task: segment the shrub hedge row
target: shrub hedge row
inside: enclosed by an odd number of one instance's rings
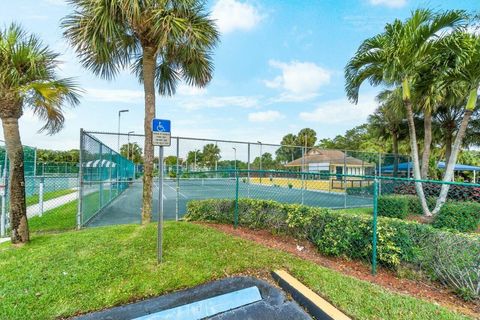
[[[477,236],[455,233],[436,229],[431,226],[393,218],[379,217],[377,227],[378,233],[377,258],[380,265],[395,269],[402,264],[413,266],[421,269],[433,278],[438,280],[469,297],[479,297],[480,279],[480,240]],[[307,239],[316,245],[321,253],[332,256],[340,256],[367,261],[371,261],[372,247],[372,218],[365,215],[340,212],[322,208],[310,207],[294,204],[284,204],[268,200],[239,199],[239,225],[255,229],[265,229],[275,233],[289,234],[297,238]],[[189,201],[186,220],[206,221],[233,224],[235,200],[212,199],[208,200]],[[438,249],[443,246],[448,254]]]
[[[480,203],[459,201],[447,201],[443,206],[438,214],[434,217],[433,226],[437,228],[453,229],[463,232],[472,232],[477,231],[480,226]],[[378,197],[378,214],[382,216],[403,219],[410,215],[419,215],[423,213],[420,202],[417,196],[409,195],[387,195]],[[428,197],[427,202],[430,209],[434,208],[436,199],[432,197]]]

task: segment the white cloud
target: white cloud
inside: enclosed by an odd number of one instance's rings
[[[368,95],[362,97],[357,105],[351,103],[345,98],[323,102],[318,105],[316,109],[310,112],[301,112],[298,116],[303,120],[309,122],[316,122],[322,124],[329,124],[362,123],[367,119],[369,115],[373,113],[377,106],[374,95]]]
[[[237,30],[252,30],[264,17],[259,13],[258,9],[248,3],[235,0],[218,0],[213,7],[212,14],[212,18],[215,20],[220,32],[223,33],[228,33]]]
[[[399,8],[403,7],[407,4],[407,0],[369,0],[369,3],[375,6],[386,6],[392,8]]]
[[[140,90],[135,90],[113,89],[101,89],[87,88],[84,96],[87,100],[91,101],[108,102],[114,102],[135,103],[139,103],[144,101],[144,92]]]
[[[214,96],[206,98],[198,99],[179,99],[179,105],[183,108],[187,110],[197,110],[207,108],[239,107],[242,108],[251,108],[259,106],[259,100],[257,97],[249,96]]]
[[[273,79],[264,81],[265,85],[270,88],[280,89],[284,91],[281,95],[278,101],[304,101],[312,98],[318,95],[320,87],[329,83],[331,78],[331,72],[311,62],[305,62],[293,61],[286,63],[274,60],[270,60],[268,65],[281,70],[281,74]]]
[[[283,119],[285,116],[280,113],[280,112],[272,110],[268,110],[268,111],[257,112],[248,114],[248,120],[252,122],[272,122],[278,120]]]
[[[176,93],[180,95],[187,96],[194,96],[203,95],[207,93],[207,90],[204,88],[200,88],[182,83],[178,87]]]

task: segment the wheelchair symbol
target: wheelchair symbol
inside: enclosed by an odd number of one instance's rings
[[[157,126],[157,131],[161,132],[165,132],[166,130],[160,121]]]

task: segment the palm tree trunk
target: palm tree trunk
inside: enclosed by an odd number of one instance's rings
[[[445,163],[446,165],[449,161],[451,155],[452,149],[453,132],[453,128],[451,127],[449,127],[445,136]]]
[[[453,144],[451,154],[448,159],[443,179],[443,181],[448,182],[452,181],[454,172],[455,165],[460,151],[463,139],[465,135],[468,124],[472,114],[474,110],[466,109],[463,118]],[[442,184],[441,190],[434,209],[432,214],[437,214],[440,210],[443,205],[446,201],[448,193],[450,186],[449,184]]]
[[[398,137],[396,132],[393,132],[392,135],[392,140],[394,156],[393,172],[393,176],[396,177],[397,177],[398,173],[398,167],[399,163],[398,158]]]
[[[29,242],[29,231],[26,210],[25,189],[24,166],[24,160],[23,149],[20,136],[18,122],[18,118],[3,118],[2,122],[8,158],[10,162],[9,195],[10,199],[10,217],[11,239],[12,243],[17,244]]]
[[[421,173],[421,179],[427,179],[428,175],[430,155],[431,154],[432,132],[432,115],[430,111],[426,110],[424,116],[424,147],[422,156]]]
[[[152,140],[152,121],[155,116],[155,82],[154,84],[156,61],[155,50],[152,48],[145,47],[143,51],[143,74],[145,106],[144,131],[145,132],[144,153],[144,165],[143,188],[142,220],[142,224],[150,223],[152,216],[152,187],[153,173],[154,151]]]
[[[417,181],[421,179],[421,174],[418,153],[418,147],[417,142],[416,131],[414,121],[414,117],[413,113],[412,106],[410,99],[404,99],[404,103],[407,113],[407,117],[410,135],[410,141],[413,164],[414,177]],[[425,216],[430,216],[432,215],[428,207],[424,192],[422,183],[418,182],[415,182],[416,191],[421,203],[422,208]]]

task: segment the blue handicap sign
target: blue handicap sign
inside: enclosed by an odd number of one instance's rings
[[[153,119],[152,126],[152,131],[155,132],[159,132],[170,133],[171,131],[171,122],[170,120],[158,119]]]

